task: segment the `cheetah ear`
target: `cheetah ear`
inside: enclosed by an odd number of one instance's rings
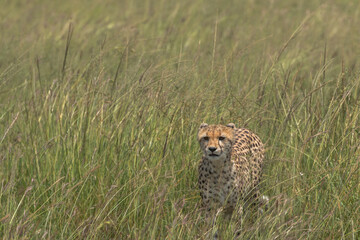
[[[208,124],[206,123],[202,123],[199,128],[200,129],[208,126]]]
[[[226,126],[231,128],[235,128],[235,124],[233,123],[228,123]]]

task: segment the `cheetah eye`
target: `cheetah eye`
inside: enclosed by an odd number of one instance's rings
[[[203,137],[204,140],[207,141],[209,140],[209,137]]]
[[[225,140],[225,137],[221,136],[218,138],[220,141]]]

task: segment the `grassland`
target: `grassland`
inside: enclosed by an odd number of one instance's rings
[[[204,1],[149,1],[132,0],[112,1],[1,1],[0,20],[0,237],[7,239],[204,239],[207,230],[199,212],[199,196],[197,190],[197,164],[201,154],[195,137],[199,123],[233,123],[252,129],[266,142],[266,165],[262,187],[263,193],[270,197],[269,209],[250,224],[251,212],[246,215],[239,239],[359,239],[360,235],[360,139],[359,135],[360,93],[359,69],[360,43],[358,28],[360,24],[360,4],[355,1],[294,1]],[[223,239],[230,239],[236,228],[234,222],[224,231]]]

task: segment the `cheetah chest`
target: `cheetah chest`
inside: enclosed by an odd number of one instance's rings
[[[232,166],[223,166],[219,167],[219,166],[215,167],[210,164],[210,168],[204,176],[207,175],[207,179],[204,181],[206,182],[205,193],[210,199],[222,205],[229,202],[234,202],[234,196],[237,200],[238,193],[237,188],[238,190],[238,182]]]

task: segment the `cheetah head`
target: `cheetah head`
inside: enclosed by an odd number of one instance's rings
[[[226,125],[209,125],[203,122],[200,126],[198,133],[198,140],[205,157],[211,160],[217,160],[224,159],[231,153],[232,147],[234,141],[235,129],[235,125],[232,123]]]

